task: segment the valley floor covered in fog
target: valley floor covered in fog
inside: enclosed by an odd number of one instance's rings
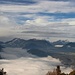
[[[0,61],[0,68],[4,68],[8,75],[26,75],[24,74],[29,75],[45,75],[48,71],[52,71],[55,67],[56,68],[57,65],[62,65],[59,59],[52,58],[51,56],[45,57],[37,57],[33,55],[29,54],[24,50],[20,48],[4,48],[3,53],[1,53],[2,57],[6,58],[1,60]],[[65,68],[64,66],[61,66],[62,73],[63,72],[68,73],[73,69],[69,68]]]

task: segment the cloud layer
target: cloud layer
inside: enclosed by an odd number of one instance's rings
[[[65,65],[63,65],[61,63],[59,59],[52,58],[51,56],[40,58],[30,54],[26,52],[27,51],[20,48],[4,48],[2,53],[1,51],[0,53],[1,57],[5,59],[0,60],[0,68],[5,68],[5,70],[6,70],[8,75],[26,75],[24,74],[31,75],[36,75],[34,74],[39,75],[44,75],[49,71],[51,71],[56,68],[57,65],[62,65],[61,67],[62,72],[69,73],[72,69],[68,67],[67,68],[63,66]]]
[[[22,37],[22,35],[25,39],[28,38],[37,38],[35,37],[46,39],[51,37],[59,38],[63,37],[61,38],[67,38],[68,40],[72,40],[75,36],[74,32],[75,26],[75,4],[74,0],[65,0],[67,1],[63,0],[39,0],[41,1],[37,0],[12,0],[14,1],[10,0],[0,0],[1,4],[0,5],[0,38],[3,37],[8,37],[9,35],[10,39],[12,37]],[[21,33],[24,32],[26,33]],[[41,33],[42,32],[44,33]]]

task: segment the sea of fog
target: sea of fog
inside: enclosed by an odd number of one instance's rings
[[[26,50],[19,48],[4,48],[2,53],[1,51],[0,54],[0,55],[3,56],[1,57],[6,59],[1,59],[0,62],[0,68],[4,68],[7,73],[7,75],[47,75],[45,74],[49,71],[51,71],[56,68],[57,65],[62,65],[62,64],[59,59],[56,59],[50,56],[46,57],[38,57],[33,55],[26,52]],[[72,69],[68,67],[67,68],[63,66],[61,66],[61,68],[62,72],[69,73],[71,70],[72,72]]]

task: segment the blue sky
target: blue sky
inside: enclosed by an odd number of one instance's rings
[[[74,41],[75,35],[74,30],[75,32],[75,1],[73,0],[0,0],[0,36],[1,40],[3,39],[4,41],[5,37],[9,39],[10,38],[18,37],[26,39],[35,38],[52,40],[53,42],[53,40],[62,39],[67,39],[71,41]],[[4,40],[3,38],[4,36]]]

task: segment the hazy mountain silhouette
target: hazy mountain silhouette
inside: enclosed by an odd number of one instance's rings
[[[4,43],[1,42],[0,48],[1,52],[3,47],[1,46],[3,46],[7,48],[7,47],[14,48],[23,48],[21,49],[27,50],[28,53],[34,55],[38,56],[39,57],[45,57],[49,55],[55,58],[57,58],[61,60],[61,62],[62,62],[67,65],[70,66],[68,65],[73,65],[74,67],[75,63],[75,42],[71,42],[58,40],[59,41],[53,42],[52,43],[46,40],[31,39],[27,40],[22,39],[18,38],[15,38],[11,40]],[[55,47],[55,45],[63,45],[63,47]]]
[[[70,42],[66,44],[62,47],[69,48],[75,48],[75,42]]]
[[[68,43],[70,41],[64,40],[59,40],[54,42],[53,41],[53,45],[64,45]]]
[[[49,41],[43,40],[32,39],[26,40],[18,38],[16,38],[12,40],[5,43],[5,46],[8,47],[15,47],[13,48],[17,47],[25,49],[47,49],[51,47],[53,47],[53,46]]]

